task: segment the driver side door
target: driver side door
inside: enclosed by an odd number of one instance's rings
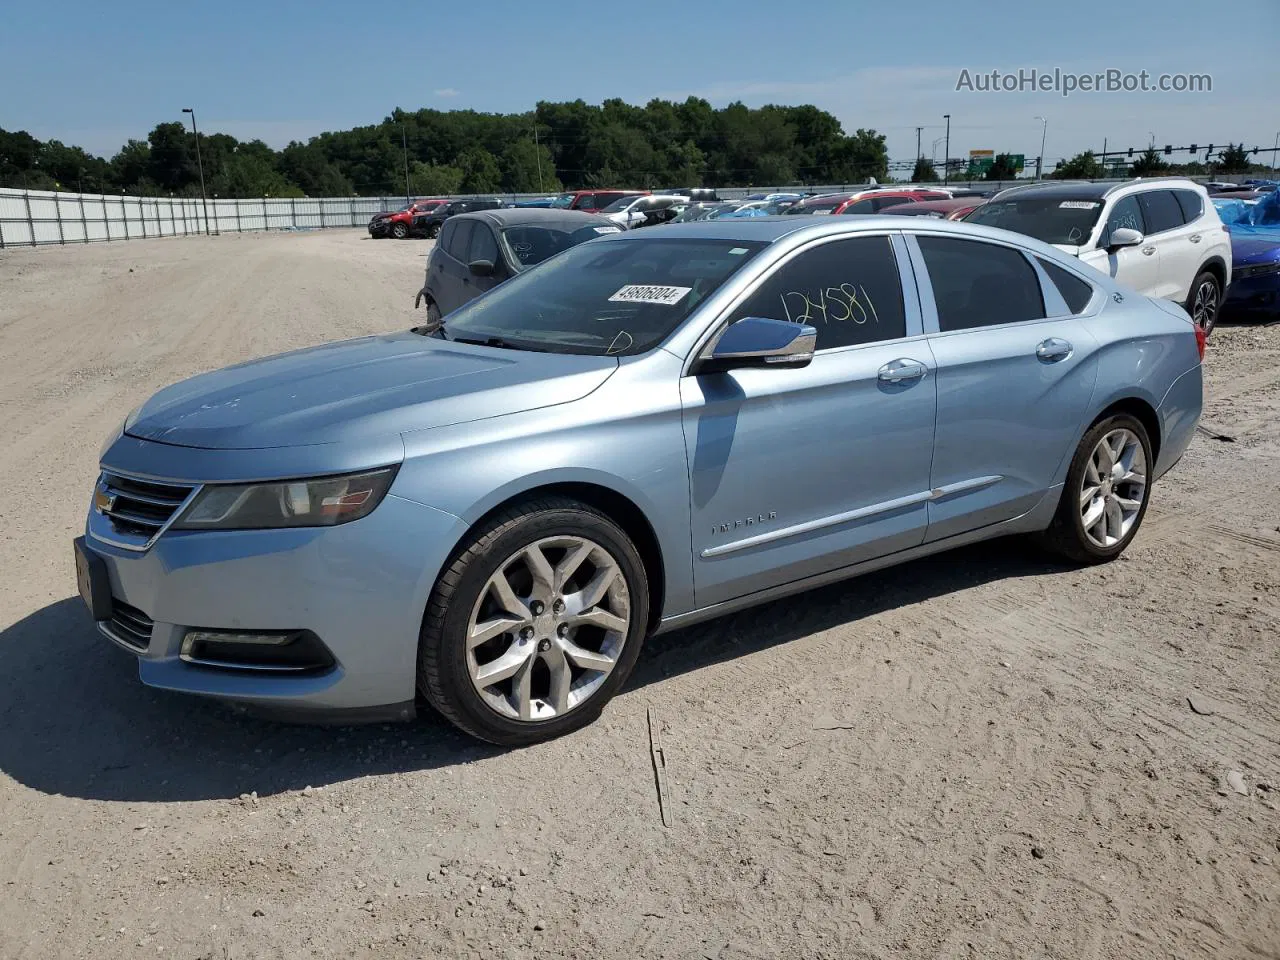
[[[1148,296],[1158,296],[1160,287],[1160,255],[1157,244],[1146,237],[1147,224],[1137,195],[1129,195],[1118,200],[1109,213],[1096,249],[1084,253],[1080,258],[1100,271]],[[1112,232],[1123,227],[1135,229],[1144,235],[1144,241],[1136,246],[1122,247],[1111,253],[1107,250]]]
[[[682,378],[682,415],[689,466],[695,596],[700,608],[918,545],[924,541],[937,399],[932,358],[923,335],[917,299],[906,251],[899,234],[820,239],[789,256],[721,321],[753,316],[811,324],[819,330],[815,356],[807,368],[746,368]]]

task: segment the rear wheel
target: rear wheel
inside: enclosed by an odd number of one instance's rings
[[[456,726],[479,738],[506,746],[520,746],[559,736],[590,724],[626,680],[639,655],[648,618],[648,587],[643,565],[632,542],[616,524],[593,508],[566,498],[546,496],[496,514],[460,549],[435,586],[425,616],[420,640],[418,686],[429,702]]]
[[[1078,563],[1095,564],[1109,561],[1120,555],[1138,532],[1149,501],[1151,471],[1154,466],[1149,437],[1141,422],[1129,414],[1116,414],[1096,423],[1083,437],[1072,460],[1057,511],[1049,528],[1042,536],[1043,543],[1052,552]]]
[[[1202,271],[1194,280],[1185,308],[1207,337],[1211,333],[1215,325],[1221,305],[1222,295],[1221,286],[1215,274],[1209,271]]]

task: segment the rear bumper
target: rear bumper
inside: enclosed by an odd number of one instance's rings
[[[1271,313],[1280,312],[1280,272],[1235,280],[1228,288],[1223,303],[1225,309]]]
[[[461,521],[447,513],[390,494],[368,517],[338,527],[255,531],[166,532],[145,552],[128,551],[96,539],[89,528],[84,545],[106,564],[112,601],[122,604],[135,629],[124,637],[111,620],[97,623],[100,633],[139,658],[139,678],[149,686],[269,707],[280,713],[326,717],[345,711],[387,708],[387,714],[403,714],[414,699],[418,640],[422,614],[437,573],[460,532]],[[181,659],[182,642],[189,629],[238,631],[312,631],[334,657],[334,665],[320,674],[284,675],[251,669],[229,670],[193,664]]]
[[[1161,402],[1157,412],[1160,421],[1162,441],[1156,464],[1154,478],[1159,478],[1175,465],[1190,444],[1200,417],[1203,405],[1203,367],[1198,364],[1175,380]]]

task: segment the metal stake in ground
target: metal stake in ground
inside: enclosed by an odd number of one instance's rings
[[[203,205],[206,235],[210,235],[206,193],[201,154],[199,136],[193,108],[182,108],[182,112],[191,114],[193,133],[196,145],[197,159],[201,188],[202,205]]]

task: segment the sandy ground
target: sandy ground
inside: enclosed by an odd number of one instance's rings
[[[1280,327],[1221,327],[1211,342],[1206,427],[1236,442],[1199,436],[1176,471],[1157,486],[1144,529],[1122,561],[1091,571],[1053,567],[1015,543],[994,543],[857,580],[652,641],[627,689],[592,729],[518,753],[478,746],[428,714],[411,725],[338,730],[275,725],[141,687],[132,660],[96,635],[74,591],[70,539],[80,530],[101,439],[151,390],[198,371],[312,342],[410,326],[428,243],[375,241],[343,233],[195,238],[0,253],[0,571],[0,957],[486,957],[697,957],[1280,958]],[[672,824],[660,820],[647,728],[650,717],[662,737]]]

